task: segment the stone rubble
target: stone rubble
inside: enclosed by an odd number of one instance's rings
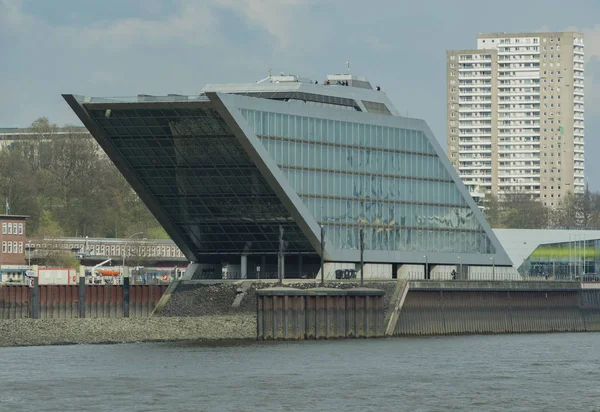
[[[194,317],[168,317],[104,319],[97,318],[77,319],[50,319],[36,320],[32,319],[0,320],[0,347],[17,346],[30,346],[74,344],[124,343],[139,342],[192,340],[251,340],[256,339],[256,322],[255,315],[241,314]]]

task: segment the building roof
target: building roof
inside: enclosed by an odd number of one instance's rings
[[[580,32],[568,31],[564,31],[562,32],[534,32],[512,33],[501,32],[491,33],[481,33],[477,35],[477,38],[490,38],[513,37],[513,38],[517,37],[521,38],[522,37],[537,37],[542,36],[565,35],[571,34],[580,35],[584,35]]]
[[[20,215],[4,214],[0,214],[0,220],[6,220],[11,219],[24,220],[29,218],[31,216],[25,215]]]
[[[535,250],[539,246],[545,244],[549,244],[571,242],[600,239],[600,230],[566,229],[493,229],[494,232],[510,258],[515,268],[520,267],[523,263]]]

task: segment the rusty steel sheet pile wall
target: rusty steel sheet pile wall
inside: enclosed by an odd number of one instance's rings
[[[79,285],[39,285],[39,319],[70,319],[79,317]],[[85,285],[85,318],[119,318],[124,316],[123,307],[123,285]],[[9,286],[0,286],[0,319],[15,319],[32,317],[32,308],[33,302],[32,293],[33,289],[25,285],[13,285]],[[130,285],[130,317],[149,317],[160,298],[167,288],[167,285]]]
[[[264,289],[257,291],[257,340],[287,340],[361,338],[380,337],[384,336],[384,291],[364,288],[350,289],[318,288],[304,290],[280,287]]]
[[[583,289],[580,293],[580,305],[587,331],[600,331],[600,290],[597,289],[593,290],[587,290]]]
[[[346,328],[346,318],[349,314],[346,313],[346,292],[342,290],[330,288],[307,289],[305,298],[306,322],[305,335],[305,339],[337,339],[347,337]],[[357,337],[350,334],[348,337]]]
[[[0,286],[0,319],[17,319],[29,317],[30,310],[30,288],[22,285],[12,285],[8,286]]]
[[[40,319],[51,319],[60,318],[65,319],[78,317],[78,287],[71,285],[39,285],[39,292]]]
[[[148,317],[151,315],[154,308],[167,289],[169,285],[130,285],[130,317]]]
[[[574,331],[588,331],[580,303],[580,290],[423,290],[409,290],[395,330],[395,335],[430,335],[480,333],[512,333]]]

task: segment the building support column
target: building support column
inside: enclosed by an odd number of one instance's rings
[[[240,272],[240,278],[242,279],[246,279],[247,277],[247,255],[241,255]]]

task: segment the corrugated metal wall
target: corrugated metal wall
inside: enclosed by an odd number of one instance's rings
[[[469,291],[445,290],[411,290],[408,294],[396,326],[395,335],[428,335],[474,333],[509,333],[600,330],[600,291],[593,291],[596,300],[595,305],[589,304],[587,308],[583,303],[583,295],[588,291],[543,291],[489,291],[473,290]],[[591,297],[586,298],[591,301]]]
[[[77,285],[40,285],[39,291],[40,319],[66,319],[79,317],[79,290]],[[119,285],[86,285],[85,290],[86,318],[116,318],[123,317],[123,287]],[[15,319],[31,317],[31,288],[24,285],[11,285],[9,286],[0,286],[0,319]],[[156,304],[168,286],[164,285],[130,285],[130,317],[149,317]]]

